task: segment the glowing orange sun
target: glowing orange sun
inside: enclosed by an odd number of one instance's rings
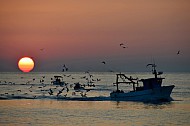
[[[30,72],[34,67],[34,62],[32,58],[28,57],[24,57],[20,59],[18,63],[18,66],[21,71],[26,72]]]

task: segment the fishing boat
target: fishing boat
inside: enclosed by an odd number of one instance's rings
[[[66,83],[63,81],[63,77],[61,76],[54,76],[54,78],[52,82],[50,82],[54,84],[52,85],[58,85],[62,86]]]
[[[136,101],[143,101],[162,100],[167,101],[171,100],[170,93],[171,95],[173,88],[176,86],[172,85],[166,86],[162,86],[162,81],[166,78],[162,78],[161,75],[164,73],[162,72],[157,72],[156,69],[156,65],[154,64],[149,64],[146,66],[152,66],[152,74],[154,74],[154,76],[153,78],[141,79],[140,80],[137,78],[128,77],[124,74],[115,74],[117,75],[116,82],[117,89],[114,91],[110,93],[110,95],[111,99],[115,100],[119,100]],[[119,90],[119,84],[127,84],[132,85],[132,91],[124,92],[123,90]],[[143,83],[140,85],[139,81]]]

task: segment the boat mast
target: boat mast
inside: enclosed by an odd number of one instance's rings
[[[154,64],[147,64],[147,66],[152,66],[152,74],[156,75],[155,76],[156,79],[158,74],[156,70],[156,65]]]
[[[157,77],[156,65],[154,64],[152,64],[152,68],[153,68],[152,72],[155,76],[156,79]]]
[[[118,92],[119,90],[118,84],[120,83],[118,81],[119,77],[118,79],[119,74],[117,74],[116,82],[117,90]]]

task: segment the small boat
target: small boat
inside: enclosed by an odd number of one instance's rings
[[[52,81],[53,85],[58,85],[62,86],[66,83],[63,81],[63,77],[61,76],[54,76],[54,80]]]
[[[117,74],[116,83],[115,83],[117,87],[116,91],[111,92],[110,95],[111,99],[116,100],[137,101],[169,101],[173,99],[170,96],[170,95],[172,91],[175,86],[173,85],[166,86],[162,86],[162,80],[166,78],[159,77],[157,76],[163,74],[163,72],[157,72],[156,69],[156,65],[154,64],[148,64],[147,66],[151,65],[152,67],[152,74],[154,74],[154,78],[150,78],[138,80],[140,79],[137,78],[128,77],[124,74]],[[132,89],[134,90],[127,92],[122,91],[124,90],[119,90],[119,89],[118,85],[122,83],[128,84],[132,84]],[[139,82],[140,82],[144,83],[140,86]],[[121,80],[123,81],[120,81]]]

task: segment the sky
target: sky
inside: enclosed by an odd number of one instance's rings
[[[134,72],[143,71],[149,71],[150,69],[146,68],[146,64],[155,62],[160,70],[168,72],[190,72],[190,13],[190,0],[98,0],[94,1],[90,0],[0,0],[0,72],[19,72],[17,64],[20,58],[26,56],[32,57],[35,62],[34,72],[62,71],[64,63],[69,69],[69,71],[130,71]],[[123,43],[126,48],[122,48],[119,44]],[[180,53],[178,56],[177,53],[180,49]],[[104,60],[106,64],[101,63]]]

